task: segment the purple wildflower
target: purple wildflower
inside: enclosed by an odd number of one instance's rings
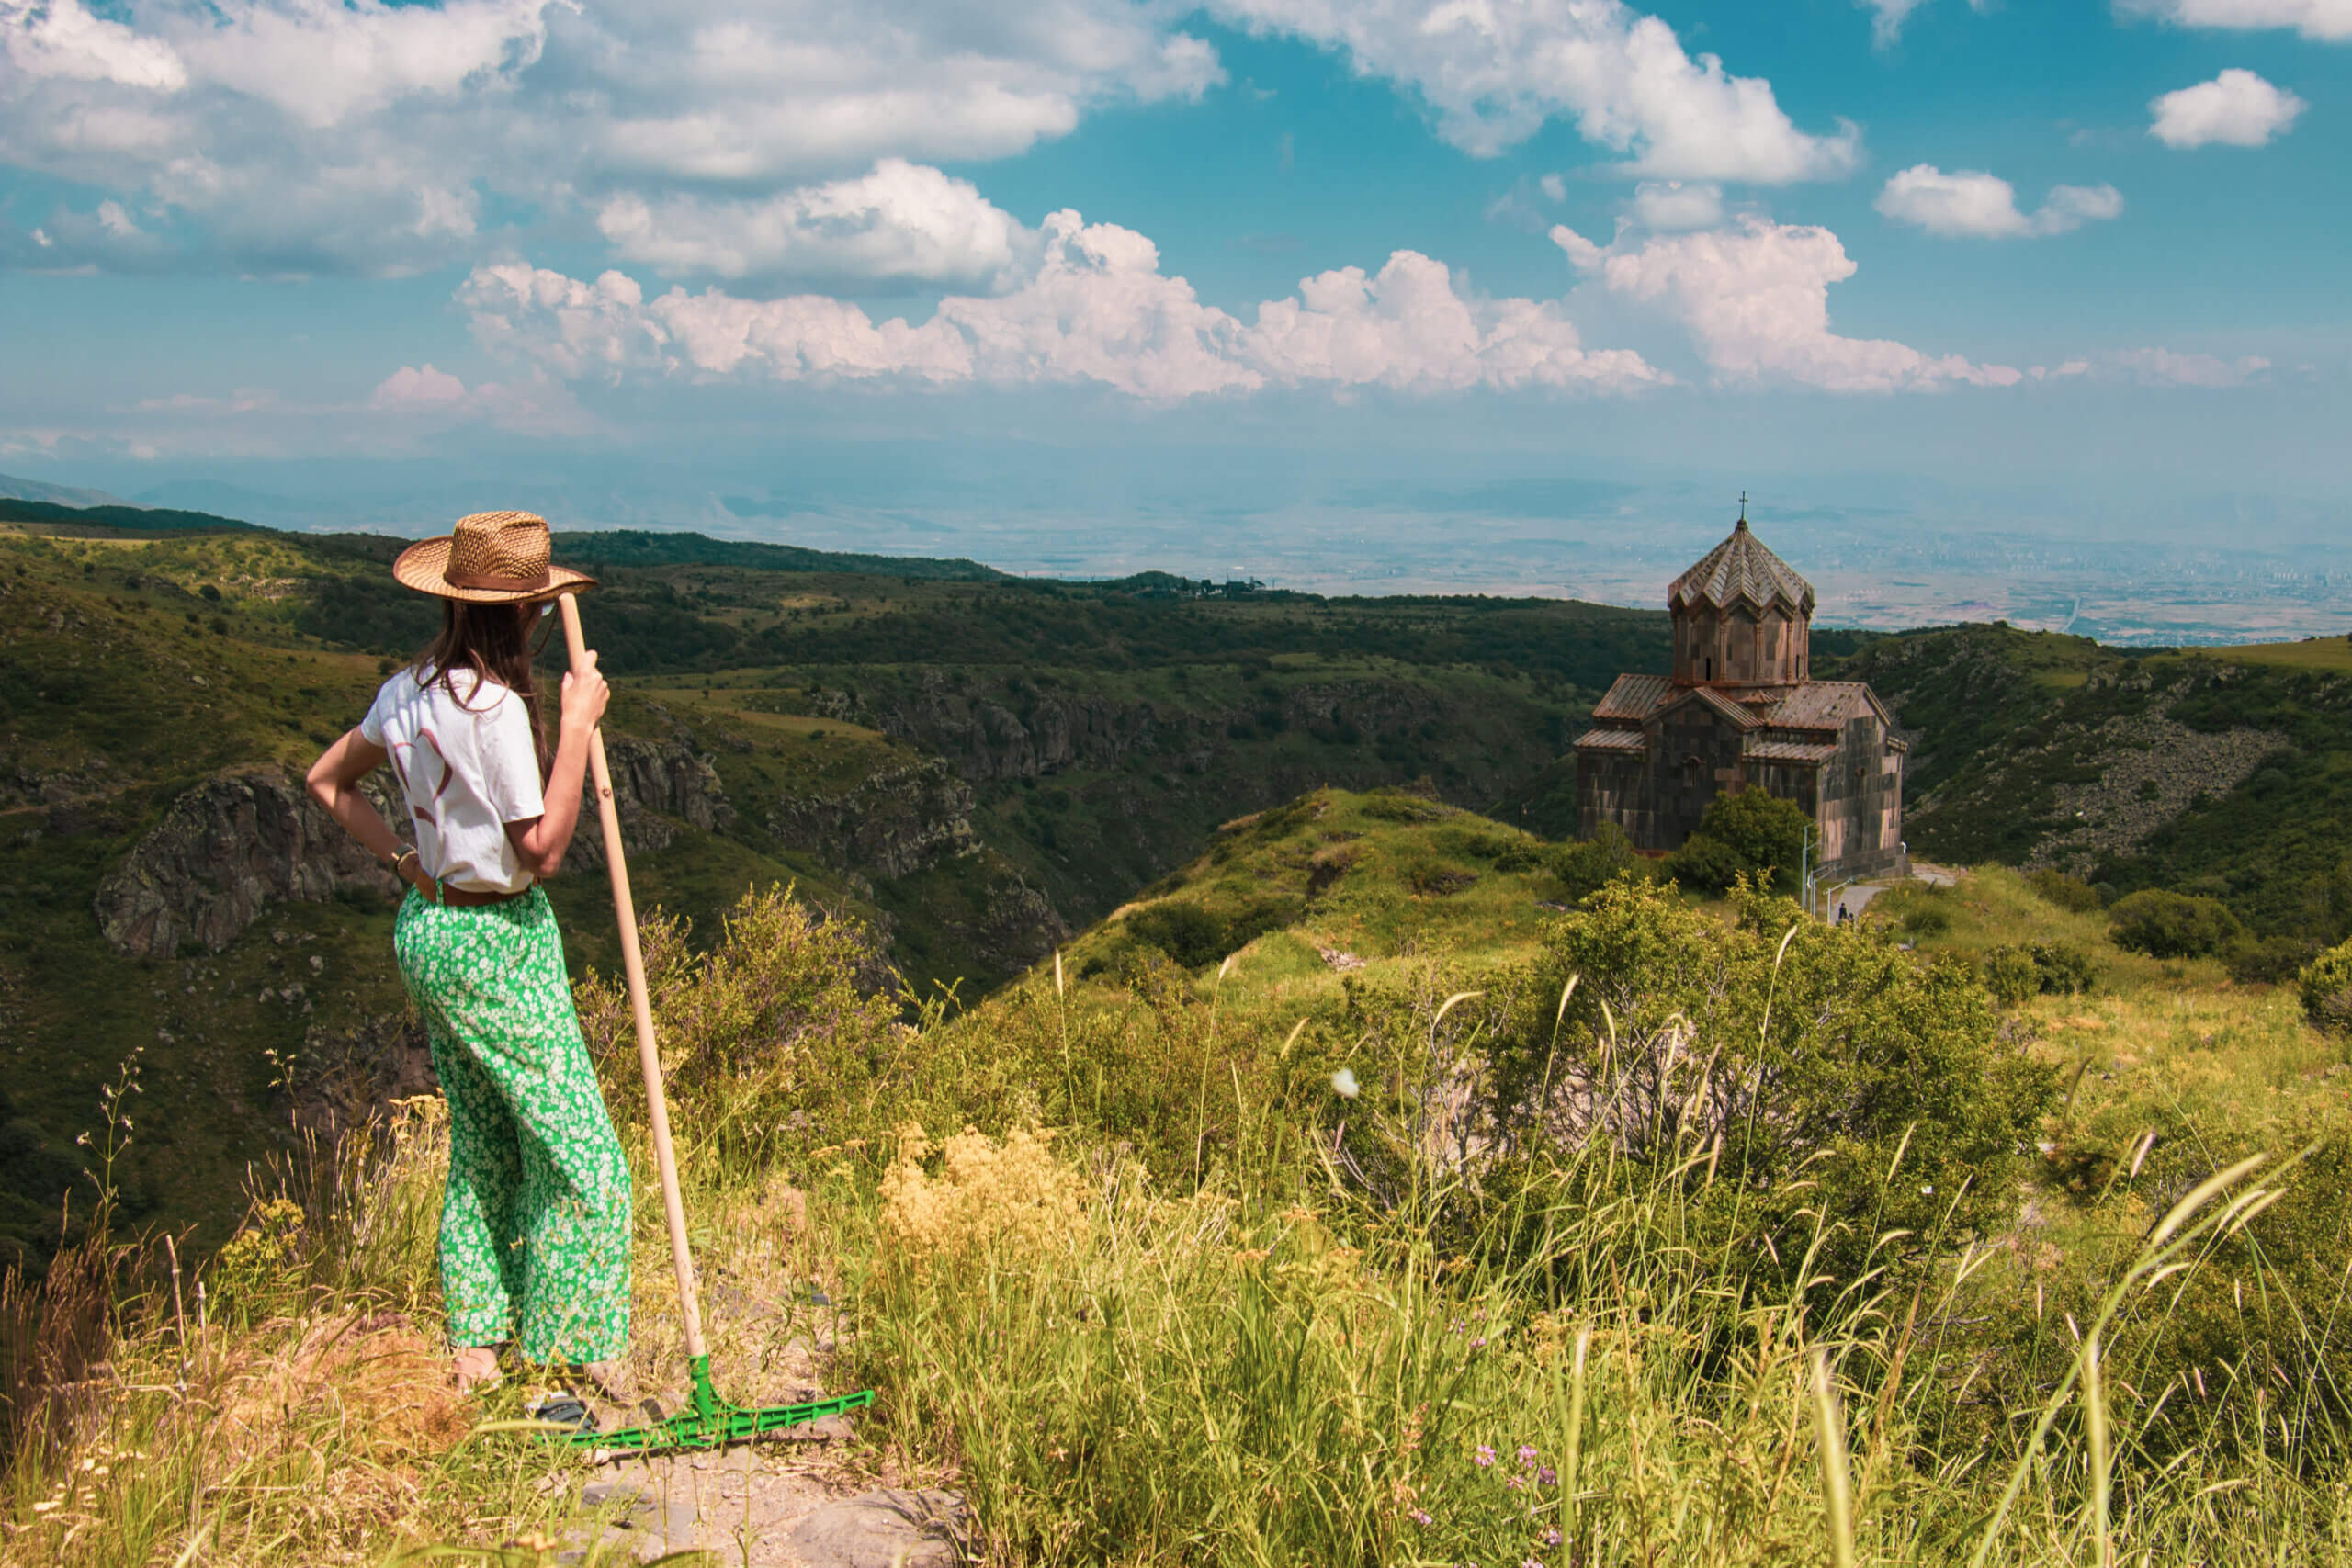
[[[1544,1544],[1553,1547],[1558,1546],[1561,1542],[1562,1538],[1559,1531],[1555,1529],[1546,1529],[1544,1537]]]
[[[1433,1522],[1431,1516],[1423,1510],[1416,1509],[1410,1517],[1417,1525],[1427,1527]]]
[[[1551,1467],[1547,1465],[1539,1469],[1539,1483],[1545,1486],[1555,1486],[1558,1483],[1556,1472]]]
[[[1470,1348],[1475,1351],[1482,1349],[1487,1347],[1487,1341],[1484,1337],[1473,1338],[1470,1342]]]
[[[1490,1446],[1482,1444],[1477,1447],[1475,1456],[1476,1463],[1482,1468],[1491,1467],[1495,1460],[1495,1450]]]
[[[1515,1490],[1523,1489],[1526,1483],[1523,1476],[1518,1473],[1511,1473],[1507,1476],[1506,1483],[1509,1489]]]
[[[1532,1464],[1539,1456],[1536,1449],[1531,1445],[1522,1444],[1517,1449],[1515,1457],[1523,1468]]]

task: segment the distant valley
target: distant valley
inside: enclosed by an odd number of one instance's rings
[[[747,886],[780,882],[867,925],[875,984],[895,970],[908,1003],[997,988],[1201,852],[1221,824],[1319,789],[1401,785],[1556,840],[1576,829],[1571,738],[1616,673],[1666,666],[1665,614],[1552,598],[1334,598],[1148,573],[1093,583],[1016,578],[971,560],[847,556],[677,533],[560,534],[558,555],[599,575],[586,624],[620,690],[609,724],[640,906],[694,920],[700,942]],[[401,540],[225,526],[229,519],[0,502],[0,1044],[10,1100],[0,1110],[0,1234],[36,1251],[52,1237],[98,1091],[137,1047],[152,1120],[126,1173],[127,1198],[153,1218],[215,1224],[234,1213],[245,1167],[291,1148],[294,1122],[324,1129],[418,1080],[418,1054],[389,960],[390,884],[316,820],[293,780],[434,626],[434,607],[393,585],[385,569]],[[1915,737],[1910,843],[1927,858],[2058,865],[2121,890],[2156,885],[2216,893],[2260,931],[2321,933],[2352,919],[2343,833],[2352,823],[2352,645],[2337,640],[2223,653],[2135,653],[2054,634],[1979,626],[1889,636],[1816,630],[1816,657],[1872,682]],[[595,849],[584,844],[553,887],[578,964],[611,970],[616,957]]]

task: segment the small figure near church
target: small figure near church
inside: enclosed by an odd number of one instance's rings
[[[1618,823],[1639,849],[1664,852],[1679,848],[1717,795],[1755,786],[1800,806],[1819,829],[1815,865],[1832,879],[1907,873],[1902,819],[1905,741],[1894,735],[1890,714],[1866,683],[1811,680],[1809,637],[1815,596],[1813,587],[1758,539],[1747,525],[1744,503],[1733,534],[1671,584],[1672,674],[1622,674],[1592,713],[1593,728],[1577,739],[1579,833],[1589,836],[1603,822]]]

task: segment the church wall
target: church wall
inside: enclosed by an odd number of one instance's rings
[[[1811,818],[1819,819],[1819,789],[1818,770],[1811,765],[1792,762],[1750,762],[1746,770],[1749,787],[1757,787],[1778,798],[1792,801]]]
[[[1637,848],[1653,848],[1656,836],[1649,766],[1647,758],[1578,753],[1578,837],[1589,839],[1602,822],[1617,822]]]
[[[1822,832],[1823,873],[1840,876],[1877,874],[1900,869],[1903,754],[1887,747],[1885,728],[1873,716],[1849,719],[1839,733],[1837,754],[1822,767],[1821,800],[1817,815]]]
[[[1737,786],[1743,780],[1744,731],[1703,703],[1691,702],[1671,710],[1654,728],[1652,745],[1656,797],[1653,841],[1643,846],[1670,851],[1678,848],[1698,828],[1707,807],[1718,794]]]
[[[1794,615],[1777,603],[1760,614],[1744,601],[1724,611],[1703,603],[1692,604],[1675,615],[1675,678],[1683,683],[1744,686],[1793,684],[1804,679],[1805,652],[1809,638],[1809,617]]]

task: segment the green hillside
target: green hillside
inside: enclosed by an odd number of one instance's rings
[[[1544,772],[1601,682],[1662,654],[1664,616],[1542,601],[1327,601],[1300,596],[1189,599],[1159,591],[960,575],[963,563],[891,563],[888,574],[773,570],[801,556],[669,536],[605,535],[586,624],[618,691],[608,728],[668,756],[684,788],[707,762],[719,817],[671,799],[631,863],[639,902],[686,916],[707,936],[744,886],[779,882],[863,919],[915,999],[945,986],[968,1001],[1193,856],[1218,824],[1324,784],[1363,787],[1420,779],[1457,807],[1489,807]],[[247,1168],[291,1146],[290,1117],[395,1032],[401,1001],[386,953],[390,908],[354,885],[334,903],[272,898],[225,947],[128,958],[103,936],[94,907],[105,881],[213,778],[259,767],[299,771],[359,714],[381,676],[430,637],[435,612],[384,571],[403,540],[238,530],[122,530],[37,522],[0,537],[0,1047],[12,1070],[0,1156],[0,1234],[45,1248],[100,1087],[138,1045],[157,1123],[125,1173],[130,1212],[176,1223],[232,1215]],[[579,965],[616,964],[601,872],[578,866],[551,885]],[[224,865],[188,867],[186,897],[245,874]]]
[[[2160,886],[2222,898],[2256,931],[2331,942],[2352,933],[2352,660],[2344,639],[2191,651],[2109,649],[2082,638],[1982,625],[1877,640],[1847,661],[1841,672],[1871,682],[1917,738],[1906,828],[1915,852],[1939,862],[2054,865],[2119,892]]]

